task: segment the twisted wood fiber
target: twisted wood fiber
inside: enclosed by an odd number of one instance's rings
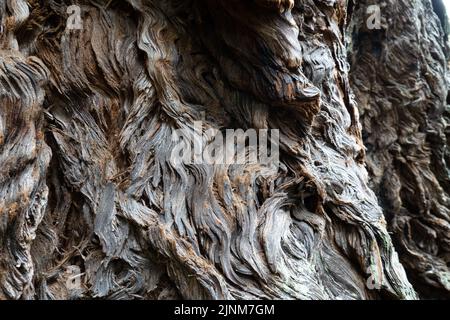
[[[413,5],[408,1],[385,1],[382,11],[391,13],[383,15],[380,30],[364,30],[360,20],[354,19],[349,29],[352,45],[352,67],[351,80],[361,114],[365,145],[367,149],[367,161],[371,187],[376,192],[388,222],[388,228],[392,233],[395,246],[406,269],[410,280],[423,298],[450,298],[450,178],[448,168],[450,161],[448,145],[449,133],[449,108],[447,104],[448,86],[448,48],[443,39],[447,39],[448,19],[441,1],[420,1]],[[354,11],[354,17],[364,18],[364,8],[372,1],[358,1]]]
[[[82,8],[83,30],[66,30],[67,10],[72,1],[9,0],[0,2],[0,260],[0,299],[60,299],[99,298],[122,299],[246,299],[366,299],[387,298],[410,299],[417,298],[394,249],[377,196],[370,188],[358,110],[350,86],[345,33],[354,15],[347,14],[348,1],[276,0],[180,0],[74,1]],[[220,165],[195,164],[174,167],[169,158],[174,147],[171,134],[178,129],[200,141],[205,138],[194,130],[194,122],[205,114],[205,129],[280,129],[280,166],[268,164]],[[83,285],[76,290],[67,290],[70,266],[79,266]],[[371,276],[384,279],[380,289],[368,289],[367,279]],[[442,69],[432,74],[443,83]]]

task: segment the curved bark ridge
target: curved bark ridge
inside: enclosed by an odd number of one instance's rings
[[[45,143],[42,131],[43,126],[42,117],[42,106],[44,99],[43,84],[50,74],[42,61],[33,56],[26,56],[19,52],[18,44],[14,36],[14,32],[19,24],[25,20],[28,13],[27,6],[19,2],[9,8],[13,16],[4,18],[5,9],[4,5],[0,5],[1,26],[3,31],[0,35],[1,52],[0,57],[0,103],[1,107],[0,120],[0,144],[1,148],[0,157],[1,168],[0,185],[0,205],[1,211],[0,234],[0,278],[2,289],[5,295],[11,298],[29,297],[33,294],[32,283],[36,270],[30,251],[30,247],[36,236],[36,231],[45,215],[48,193],[48,188],[46,184],[46,174],[51,155],[51,151]],[[5,32],[5,25],[9,26]]]
[[[345,1],[223,1],[80,1],[83,25],[82,30],[66,30],[68,1],[11,0],[1,5],[1,49],[0,166],[5,173],[1,181],[0,266],[0,298],[65,298],[166,299],[170,298],[213,299],[271,298],[292,299],[331,299],[416,298],[391,242],[381,208],[368,184],[358,111],[350,91],[344,34],[347,7]],[[209,165],[202,163],[174,165],[171,159],[174,132],[180,132],[205,147],[212,143],[204,131],[230,129],[279,129],[280,165],[274,163]],[[75,291],[67,288],[70,267],[80,268],[82,283]],[[367,285],[368,277],[376,277],[380,283],[371,290]],[[203,118],[203,128],[198,132],[194,122]]]
[[[430,1],[421,1],[414,6],[408,1],[384,1],[380,30],[368,30],[362,20],[366,17],[365,9],[372,1],[359,1],[355,10],[353,24],[349,29],[352,39],[352,85],[360,108],[371,186],[378,196],[388,221],[388,225],[401,259],[415,288],[426,298],[448,297],[450,293],[449,255],[450,251],[450,183],[448,169],[449,158],[448,143],[448,129],[449,117],[447,101],[448,89],[448,64],[447,49],[443,40],[447,37]],[[444,20],[443,26],[448,24],[445,12],[437,12]]]

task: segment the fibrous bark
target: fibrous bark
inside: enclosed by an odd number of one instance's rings
[[[75,298],[148,299],[241,299],[245,298],[310,299],[337,299],[418,298],[395,251],[378,199],[369,186],[359,112],[350,86],[346,42],[347,23],[359,34],[358,19],[362,19],[358,7],[346,1],[320,0],[173,0],[81,1],[0,0],[0,299],[60,299]],[[432,18],[431,30],[415,24],[400,37],[419,36],[428,39],[418,55],[405,59],[432,69],[416,76],[430,87],[421,93],[429,103],[418,101],[418,120],[409,120],[406,90],[412,84],[393,75],[401,92],[389,91],[389,96],[400,103],[398,114],[406,117],[404,131],[417,132],[418,139],[431,139],[440,150],[426,151],[425,143],[406,150],[424,163],[407,169],[423,171],[407,179],[406,173],[397,173],[398,181],[389,185],[394,199],[410,199],[412,190],[420,190],[427,201],[416,214],[430,217],[419,223],[410,208],[420,202],[402,200],[404,210],[391,210],[381,201],[400,252],[428,229],[435,233],[440,243],[418,251],[425,262],[448,249],[448,208],[446,167],[443,113],[446,72],[442,30],[428,0],[411,5],[417,24],[423,11]],[[173,132],[181,132],[200,141],[206,138],[194,128],[194,122],[203,119],[206,129],[278,129],[280,134],[280,166],[269,163],[222,165],[195,164],[174,166],[170,158],[174,147]],[[352,77],[366,126],[373,118],[364,108],[385,108],[368,101],[365,85],[381,79],[364,79],[364,71],[358,71],[360,57],[354,52]],[[67,7],[76,4],[82,9],[82,30],[67,29]],[[80,269],[81,287],[67,288],[68,270],[75,265]],[[372,163],[380,151],[369,148],[368,163],[374,189],[382,197]],[[410,250],[401,257],[414,280],[423,278],[420,267],[410,266]],[[378,168],[383,172],[399,170],[395,163],[403,158],[390,156]],[[435,260],[433,272],[441,280],[444,273],[440,260]],[[363,37],[351,43],[364,56]],[[415,121],[426,124],[427,135],[420,134]],[[373,277],[380,282],[375,287],[366,285]],[[410,235],[403,236],[405,225],[411,225]],[[403,56],[391,57],[403,65]],[[364,128],[374,138],[377,131]],[[444,289],[444,282],[439,279],[436,286]],[[392,124],[401,132],[402,122]],[[399,141],[400,150],[410,143]],[[406,140],[414,135],[395,135]],[[405,61],[405,72],[412,72]]]
[[[366,16],[365,9],[372,1],[357,1],[349,34],[351,41],[352,71],[351,76],[352,86],[358,101],[363,129],[364,142],[367,149],[367,162],[371,186],[377,194],[388,222],[388,228],[392,233],[395,246],[415,288],[425,298],[450,298],[450,189],[448,137],[449,110],[447,105],[448,87],[448,53],[446,45],[448,20],[441,1],[418,1],[412,5],[411,1],[383,1],[381,29],[368,30],[363,22]]]

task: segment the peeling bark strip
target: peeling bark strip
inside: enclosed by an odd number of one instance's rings
[[[352,85],[360,107],[371,185],[383,207],[396,248],[413,284],[424,298],[450,298],[450,180],[449,171],[450,155],[448,147],[450,115],[447,98],[448,94],[448,51],[443,40],[448,38],[441,27],[449,24],[441,1],[419,1],[413,5],[410,0],[400,0],[383,1],[381,29],[377,30],[364,30],[362,22],[365,16],[364,8],[373,1],[357,1],[349,31],[352,44]]]
[[[417,298],[392,243],[379,201],[369,185],[359,112],[351,90],[345,31],[362,27],[364,2],[355,7],[346,1],[322,0],[174,0],[80,1],[0,0],[0,269],[0,299],[70,299],[93,298],[126,299],[340,299]],[[412,199],[389,213],[383,204],[396,243],[420,243],[434,248],[403,252],[401,244],[397,247],[415,285],[424,271],[409,265],[417,251],[419,261],[432,261],[444,268],[448,250],[448,180],[447,165],[441,159],[446,156],[445,128],[442,116],[446,86],[446,72],[442,30],[428,0],[409,5],[414,25],[399,24],[398,34],[425,39],[419,50],[413,46],[405,55],[393,52],[388,58],[413,77],[413,65],[420,61],[422,73],[414,73],[427,87],[420,92],[411,81],[386,70],[399,92],[380,81],[389,90],[385,99],[397,103],[396,122],[386,126],[377,119],[378,130],[364,129],[375,136],[381,130],[405,131],[395,161],[420,159],[420,165],[398,166],[391,157],[378,166],[373,160],[386,151],[369,147],[368,165],[374,189],[380,195],[375,169],[404,170],[397,173],[397,182],[385,185],[395,199]],[[204,117],[204,129],[279,130],[279,164],[184,164],[173,166],[170,155],[177,144],[171,138],[176,131],[208,145],[194,124]],[[383,67],[377,60],[365,65],[364,42],[354,41],[352,77],[366,126],[374,117],[366,116],[365,107],[385,112],[365,89],[373,80],[356,81],[377,73],[357,69]],[[420,141],[433,141],[436,150],[412,140],[416,131]],[[435,245],[414,238],[435,235]],[[405,11],[406,1],[391,6]],[[433,277],[443,277],[444,273],[435,268]],[[422,198],[420,204],[411,196],[414,192]],[[432,24],[418,22],[428,16]],[[437,286],[448,292],[441,279]],[[419,134],[418,127],[429,135]]]

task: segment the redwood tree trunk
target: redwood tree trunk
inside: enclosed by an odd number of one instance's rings
[[[364,30],[368,1],[295,0],[111,0],[0,0],[0,299],[61,299],[100,298],[123,299],[360,299],[438,297],[448,295],[449,208],[446,128],[447,62],[443,29],[430,1],[385,1],[382,11],[382,28],[375,31]],[[173,165],[176,131],[202,142],[203,149],[212,143],[195,126],[201,120],[205,129],[279,130],[280,163],[234,164],[213,165],[205,163]],[[76,19],[76,7],[81,9],[80,20]]]
[[[363,129],[364,142],[367,149],[367,162],[371,186],[376,193],[383,208],[394,243],[411,282],[423,298],[450,298],[450,187],[448,138],[449,134],[449,108],[447,104],[448,88],[448,60],[447,39],[448,19],[441,1],[419,1],[412,5],[411,1],[384,1],[382,10],[387,13],[382,17],[381,29],[375,30],[363,30],[364,8],[373,2],[368,1],[358,1],[354,9],[354,18],[349,29],[352,37],[351,58],[352,64],[351,81],[358,101]]]

